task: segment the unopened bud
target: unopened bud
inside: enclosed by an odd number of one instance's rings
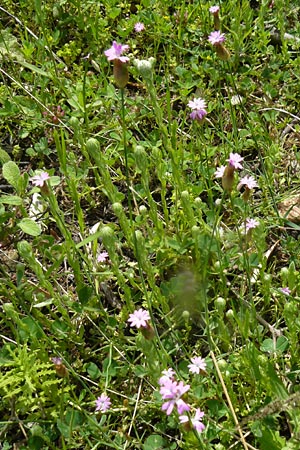
[[[228,50],[221,44],[217,44],[219,45],[215,45],[215,49],[218,56],[221,60],[226,61],[230,59],[230,54]]]
[[[124,88],[128,82],[129,78],[127,65],[118,59],[115,59],[114,62],[113,69],[113,73],[116,85],[120,88]]]
[[[222,185],[224,190],[228,192],[231,192],[233,187],[234,181],[234,167],[230,165],[227,165],[224,171],[224,173],[222,179]]]

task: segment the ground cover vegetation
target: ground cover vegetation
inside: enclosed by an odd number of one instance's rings
[[[0,198],[0,365],[0,440],[2,449],[204,449],[295,450],[300,448],[299,253],[299,150],[300,6],[296,0],[226,0],[218,3],[150,0],[123,1],[36,0],[31,2],[3,0],[0,9],[0,163],[1,167]]]

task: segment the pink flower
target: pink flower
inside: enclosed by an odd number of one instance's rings
[[[106,261],[109,256],[107,252],[105,251],[104,251],[100,253],[97,258],[97,262],[103,263],[101,262],[106,262]]]
[[[247,232],[252,229],[257,228],[255,227],[259,226],[259,222],[257,220],[249,218],[247,218],[245,223],[245,227],[246,231]]]
[[[217,46],[225,42],[225,34],[220,32],[221,31],[215,31],[211,33],[208,38],[209,41],[212,45]]]
[[[34,186],[38,186],[43,187],[45,183],[50,177],[48,173],[46,172],[42,172],[38,175],[36,175],[30,178],[30,180]]]
[[[198,408],[195,413],[194,419],[193,417],[191,420],[192,426],[199,432],[201,433],[205,428],[205,426],[201,421],[204,415],[204,412],[203,412]],[[185,423],[189,422],[189,420],[188,416],[184,415],[180,415],[179,418],[180,423]]]
[[[212,6],[209,8],[209,12],[212,14],[216,14],[219,13],[220,7],[218,6]]]
[[[162,411],[166,411],[166,414],[169,415],[172,413],[174,407],[177,406],[177,410],[179,414],[181,414],[186,411],[189,411],[190,409],[189,405],[184,402],[180,397],[190,389],[190,385],[184,385],[182,381],[178,382],[170,380],[166,380],[164,384],[160,389],[160,393],[163,399],[168,401],[162,404]]]
[[[237,187],[238,190],[240,190],[243,185],[250,190],[256,188],[254,187],[258,187],[258,185],[256,181],[253,176],[247,176],[247,175],[242,178],[241,179]]]
[[[198,120],[200,121],[205,117],[207,113],[206,108],[206,101],[201,98],[194,98],[194,100],[190,100],[188,103],[188,105],[192,110],[191,115],[190,113],[190,118],[194,120]]]
[[[139,33],[140,32],[144,30],[145,29],[145,25],[141,22],[137,22],[134,26],[134,30]]]
[[[52,357],[51,360],[52,361],[54,365],[62,365],[62,358],[58,357]]]
[[[118,44],[116,41],[113,41],[112,47],[104,52],[108,60],[108,61],[117,60],[121,61],[121,62],[125,63],[129,61],[129,57],[121,56],[123,52],[127,51],[130,47],[127,45]]]
[[[243,167],[241,164],[244,158],[242,157],[237,153],[230,153],[230,156],[228,160],[230,166],[231,166],[235,169],[242,169]]]
[[[190,372],[193,373],[199,374],[201,370],[202,371],[205,371],[206,369],[206,364],[205,360],[200,357],[195,357],[191,359],[192,364],[189,364],[188,367]]]
[[[96,403],[96,411],[100,411],[100,412],[104,413],[110,408],[111,404],[110,398],[104,394],[101,394],[101,396],[97,398]]]
[[[224,165],[220,166],[221,167],[217,168],[214,174],[215,178],[222,178],[224,174],[226,167],[227,166],[222,166]]]
[[[169,369],[163,371],[162,374],[162,375],[159,380],[158,383],[162,386],[169,382],[169,381],[173,381],[174,375],[175,375],[175,371],[173,369],[169,368]]]
[[[141,308],[138,310],[134,311],[134,313],[130,314],[129,317],[128,322],[131,322],[130,325],[132,327],[136,326],[138,328],[142,327],[145,328],[148,326],[148,322],[150,319],[150,317],[149,312]]]
[[[282,287],[284,288],[279,288],[279,289],[283,294],[290,295],[291,291],[288,287]]]

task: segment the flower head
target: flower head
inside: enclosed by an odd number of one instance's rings
[[[256,181],[253,176],[249,176],[247,175],[242,178],[241,178],[239,183],[237,187],[238,190],[240,190],[242,186],[244,186],[248,189],[251,190],[257,187],[258,187],[258,185]]]
[[[170,381],[174,381],[173,380],[175,373],[173,369],[169,368],[170,369],[165,370],[162,372],[162,376],[159,379],[158,383],[162,386],[166,384]]]
[[[180,397],[190,389],[190,385],[184,385],[183,381],[177,382],[170,379],[163,384],[160,389],[160,393],[163,399],[167,400],[162,406],[162,410],[166,412],[167,416],[171,414],[176,405],[179,415],[186,411],[189,411],[190,409],[189,405],[182,400]]]
[[[118,44],[116,41],[113,41],[112,47],[104,52],[105,56],[107,57],[108,61],[117,60],[122,61],[120,62],[125,63],[129,61],[129,57],[121,56],[123,52],[127,51],[130,47],[127,45]]]
[[[291,291],[288,287],[282,287],[284,288],[279,288],[279,289],[282,293],[286,295],[290,295]]]
[[[233,106],[241,104],[243,102],[243,98],[242,96],[237,94],[232,96],[230,101]]]
[[[58,357],[52,357],[51,360],[53,363],[53,364],[58,365],[62,365],[62,358]]]
[[[223,165],[219,167],[218,167],[215,172],[214,174],[215,178],[222,178],[224,174],[226,168],[227,167]]]
[[[96,403],[96,411],[100,411],[100,412],[104,413],[110,408],[111,404],[110,398],[106,395],[105,394],[101,394],[101,396],[97,398]]]
[[[209,8],[209,12],[212,14],[218,14],[220,9],[220,7],[218,6],[212,6]]]
[[[259,226],[259,222],[255,219],[247,218],[245,223],[245,227],[246,231],[247,232],[252,229],[257,228],[255,227]]]
[[[106,261],[109,256],[107,252],[105,251],[104,251],[100,253],[97,258],[97,262],[104,263],[102,262],[106,262]]]
[[[192,373],[199,374],[201,370],[202,371],[205,371],[206,369],[206,364],[205,360],[200,357],[195,357],[191,359],[192,364],[189,364],[188,367],[190,372]]]
[[[42,172],[38,175],[36,175],[30,178],[30,180],[34,186],[38,186],[43,187],[45,183],[50,177],[48,173],[44,171],[45,172]]]
[[[140,32],[144,30],[145,29],[145,25],[141,22],[137,22],[134,26],[134,30],[139,33]]]
[[[141,308],[139,310],[135,310],[134,313],[130,314],[129,317],[128,322],[129,322],[131,327],[137,326],[136,327],[138,328],[143,327],[141,328],[145,328],[148,326],[148,322],[150,319],[150,317],[149,312]]]
[[[206,107],[207,106],[205,100],[204,100],[201,98],[194,98],[194,100],[191,100],[188,102],[188,106],[192,109],[192,112],[190,114],[190,118],[194,120],[198,120],[201,121],[206,115],[207,114]]]
[[[55,367],[56,374],[61,377],[64,378],[68,376],[68,370],[64,364],[62,358],[58,357],[52,357],[51,360],[53,363]]]
[[[242,157],[237,153],[230,153],[230,156],[228,160],[230,166],[231,166],[235,169],[242,169],[243,167],[241,164],[244,158]]]
[[[222,33],[218,30],[211,33],[208,38],[209,42],[213,45],[216,46],[220,45],[224,43],[226,38],[224,33]]]
[[[191,418],[191,423],[192,425],[196,430],[197,431],[201,433],[205,428],[205,426],[201,421],[204,415],[204,412],[203,412],[198,408],[195,413],[195,414],[194,418]],[[180,423],[185,423],[189,422],[189,420],[188,416],[184,415],[180,415],[179,418]]]
[[[188,104],[189,107],[193,110],[205,109],[207,105],[206,104],[205,100],[201,98],[194,98],[194,99],[189,101]]]

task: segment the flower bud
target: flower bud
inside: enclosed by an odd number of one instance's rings
[[[224,190],[228,192],[231,192],[233,187],[234,181],[234,167],[229,164],[229,165],[226,166],[222,179],[222,185]]]
[[[221,60],[226,61],[230,59],[230,52],[221,44],[215,46],[215,49],[218,56]]]
[[[129,78],[127,65],[118,59],[115,59],[113,63],[113,73],[116,85],[120,88],[124,88],[128,82]]]

